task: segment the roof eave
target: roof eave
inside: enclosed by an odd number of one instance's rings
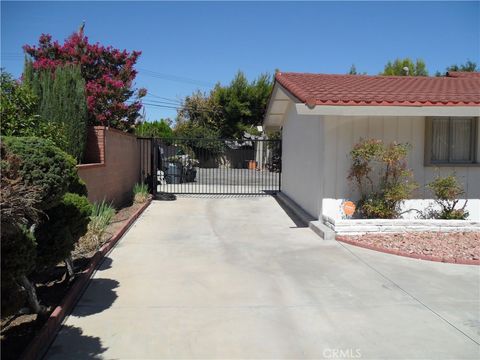
[[[473,117],[480,117],[480,105],[472,106],[447,105],[435,106],[430,105],[428,106],[401,106],[371,105],[352,106],[338,105],[317,105],[313,108],[301,103],[296,103],[296,112],[301,115],[311,115],[315,116],[322,115],[349,116],[453,116],[460,117],[464,116]]]
[[[284,118],[290,104],[293,103],[297,103],[301,104],[300,100],[296,98],[293,94],[286,89],[276,80],[275,80],[271,95],[268,104],[264,119],[263,124],[264,129],[268,131],[280,129],[283,125]]]

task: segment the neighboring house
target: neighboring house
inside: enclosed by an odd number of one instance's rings
[[[277,73],[264,124],[266,130],[282,129],[282,192],[312,216],[321,219],[323,214],[336,219],[342,217],[341,204],[344,199],[358,200],[358,194],[354,186],[347,179],[351,161],[349,154],[355,144],[363,138],[380,139],[387,143],[394,141],[411,143],[412,147],[408,157],[408,166],[414,171],[414,179],[420,186],[412,199],[405,202],[405,208],[421,209],[431,202],[432,194],[424,187],[439,174],[444,175],[454,172],[464,187],[471,219],[480,221],[480,73],[449,72],[446,77],[430,77],[339,75],[292,73]]]

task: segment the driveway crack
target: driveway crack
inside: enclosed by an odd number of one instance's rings
[[[337,241],[343,248],[365,265],[371,269],[379,275],[391,283],[401,291],[408,296],[435,315],[440,319],[455,329],[466,337],[474,343],[480,346],[480,343],[459,328],[433,309],[398,284],[366,261],[356,254],[342,243]]]

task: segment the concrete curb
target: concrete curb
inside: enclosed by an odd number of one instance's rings
[[[291,199],[288,196],[281,192],[280,192],[276,194],[277,199],[291,211],[299,219],[307,226],[310,222],[311,221],[315,220],[314,218],[305,211],[297,204]]]
[[[341,237],[337,237],[337,241],[345,243],[351,245],[367,249],[389,254],[394,255],[416,259],[437,262],[449,263],[467,265],[480,265],[480,260],[476,260],[460,259],[456,260],[452,259],[447,259],[439,257],[424,255],[412,254],[397,250],[383,248],[376,246],[367,244],[363,244],[350,240],[345,239]]]
[[[69,314],[82,294],[89,282],[91,276],[104,257],[116,244],[143,212],[150,204],[152,200],[150,198],[146,203],[133,214],[124,226],[115,233],[110,240],[101,247],[90,260],[88,267],[80,274],[59,305],[53,311],[39,332],[27,346],[21,355],[19,360],[32,360],[41,358],[48,347],[54,339],[61,325],[67,314]]]
[[[298,218],[307,226],[321,238],[324,240],[335,240],[335,232],[320,221],[315,219],[314,217],[310,215],[291,199],[286,195],[281,192],[276,194],[276,198],[286,207]]]

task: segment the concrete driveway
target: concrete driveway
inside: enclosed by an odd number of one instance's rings
[[[480,355],[479,267],[437,263],[398,257],[322,240],[309,229],[297,227],[272,197],[211,198],[181,198],[173,202],[154,202],[115,248],[97,272],[73,312],[68,318],[47,354],[47,359],[79,359],[96,358],[119,359],[219,359],[313,358],[318,359],[360,358],[365,359],[478,359]]]

